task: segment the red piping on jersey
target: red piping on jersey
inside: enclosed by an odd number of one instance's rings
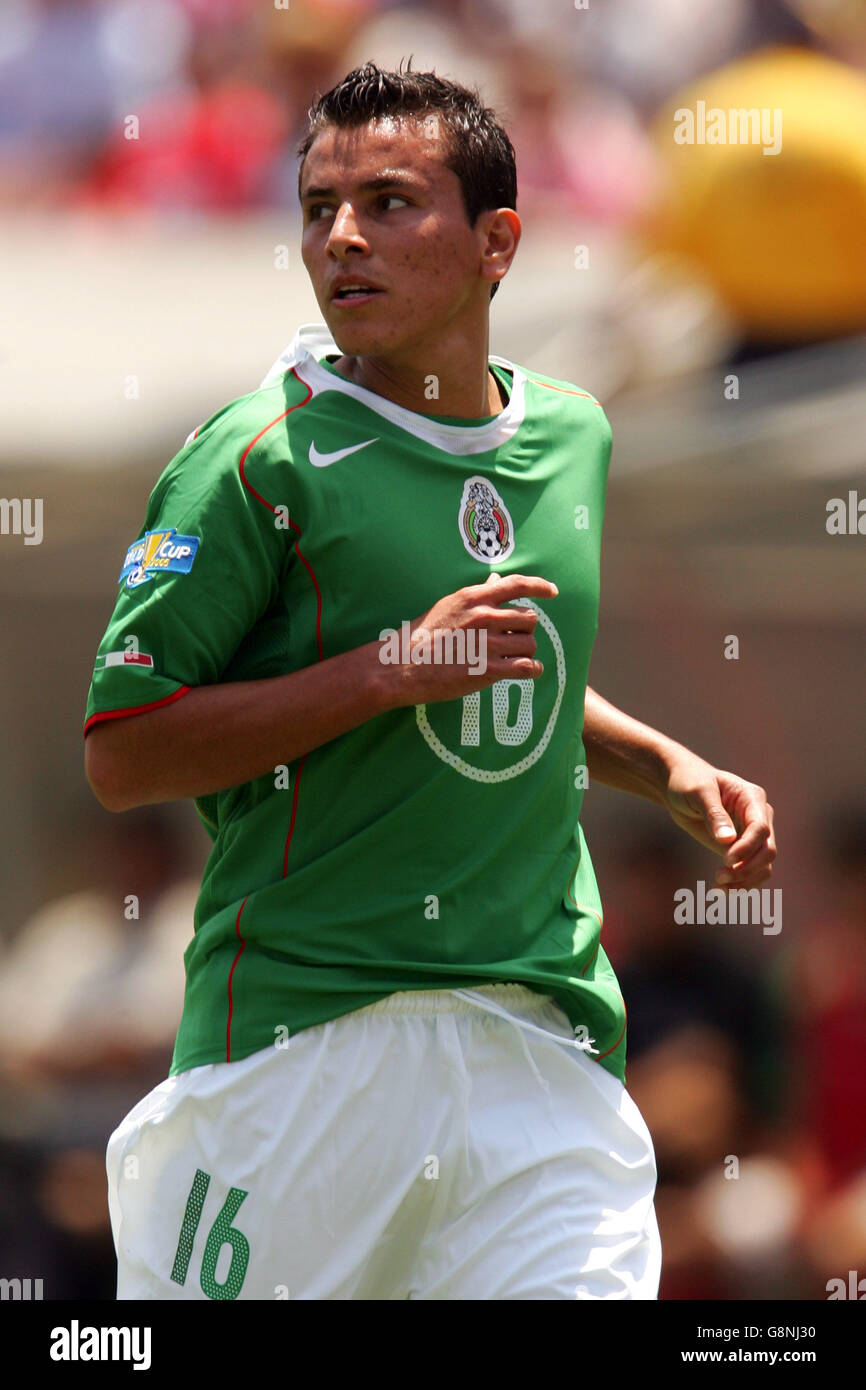
[[[300,384],[306,387],[307,395],[303,400],[290,407],[262,429],[246,448],[241,457],[239,467],[241,479],[245,487],[265,506],[272,512],[276,512],[276,506],[263,497],[248,481],[245,474],[245,462],[251,450],[267,431],[293,411],[308,403],[313,394],[313,388],[299,376],[296,369],[292,367],[291,372]],[[296,542],[295,551],[310,575],[317,597],[317,608],[316,631],[319,656],[319,660],[323,660],[323,651],[321,633],[321,612],[322,602],[321,593],[311,566]],[[296,522],[289,516],[289,524],[300,536],[302,533]]]
[[[624,1025],[617,1041],[606,1051],[593,1058],[594,1062],[600,1062],[603,1058],[608,1056],[619,1047],[624,1038],[627,1026],[627,1015],[625,1001],[622,1000],[623,1004],[624,1013],[626,1014]],[[619,997],[622,998],[621,994]]]
[[[307,754],[305,754],[300,761],[296,777],[291,817],[290,824],[285,845],[283,863],[283,878],[287,873],[288,858],[290,843],[295,823],[299,790],[300,778],[306,760]]]
[[[303,399],[283,412],[262,429],[245,448],[239,462],[240,478],[245,488],[259,501],[272,512],[276,512],[276,506],[263,497],[246,478],[245,467],[247,458],[253,448],[267,431],[293,411],[308,403],[313,395],[313,388],[299,376],[296,369],[292,368],[291,373],[301,385],[305,386],[307,394]],[[228,1011],[226,1045],[226,1060],[231,1061],[231,1028],[233,1013],[232,979],[234,971],[246,944],[240,932],[240,917],[248,899],[244,898],[236,920],[236,933],[241,944],[230,969],[228,980]],[[316,632],[319,660],[323,659],[321,628],[322,595],[312,568],[296,542],[295,551],[310,575],[317,596]],[[305,754],[298,767],[293,798],[292,813],[283,856],[283,877],[286,876],[290,843],[296,817],[300,777],[306,758]],[[300,537],[302,533],[300,528],[290,515],[289,524]]]
[[[247,895],[240,907],[236,920],[236,934],[241,944],[232,964],[228,978],[228,1010],[226,1044],[226,1061],[231,1062],[231,1027],[233,1011],[232,979],[235,968],[244,950],[246,943],[240,932],[240,919],[249,896]]]
[[[321,592],[311,566],[301,552],[298,544],[296,543],[295,550],[310,575],[316,593],[317,599],[316,633],[319,661],[323,660],[323,651],[321,631],[322,599]],[[290,519],[290,525],[301,535],[302,533],[295,523]]]
[[[581,972],[581,978],[585,977],[586,973],[590,966],[595,960],[597,956],[600,945],[600,941],[595,950]]]
[[[219,828],[217,824],[203,812],[194,799],[197,812],[202,819],[215,830],[218,832]]]
[[[592,397],[590,393],[586,393],[567,388],[552,385],[532,378],[535,384],[545,388],[580,397],[592,400],[595,405],[600,407],[600,403]]]
[[[581,911],[587,912],[596,917],[601,928],[603,924],[601,915],[595,910],[584,905],[578,903],[574,895],[571,890],[571,882],[567,888],[567,895],[576,907]],[[575,868],[575,873],[578,871]]]
[[[84,727],[84,735],[85,739],[90,728],[99,721],[135,715],[166,705],[176,700],[188,692],[192,687],[183,685],[171,695],[143,705],[96,713],[89,718]]]
[[[239,462],[239,468],[241,479],[245,487],[264,505],[271,511],[276,511],[275,506],[257,492],[247,480],[245,474],[245,463],[250,452],[267,431],[293,411],[308,403],[313,394],[312,388],[299,377],[296,370],[292,367],[292,373],[301,385],[305,386],[307,390],[307,395],[303,400],[288,408],[263,428],[259,432],[246,447]]]

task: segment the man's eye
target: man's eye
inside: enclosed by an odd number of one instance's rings
[[[383,204],[393,202],[400,203],[404,205],[408,205],[408,200],[400,195],[383,195],[381,201]]]
[[[308,212],[309,220],[319,220],[319,212],[323,209],[327,211],[331,211],[329,205],[322,203],[310,205]]]

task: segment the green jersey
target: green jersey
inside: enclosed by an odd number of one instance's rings
[[[472,422],[408,411],[340,376],[328,360],[341,354],[323,325],[304,325],[258,389],[226,406],[192,434],[155,484],[139,536],[125,555],[116,605],[96,659],[84,723],[134,715],[183,698],[192,687],[282,676],[380,638],[382,658],[407,659],[408,624],[445,595],[497,572],[539,575],[557,584],[558,597],[515,602],[535,609],[539,679],[505,679],[464,697],[385,712],[283,767],[194,801],[213,842],[195,911],[194,935],[184,956],[188,983],[170,1074],[206,1063],[234,1060],[400,990],[465,988],[516,981],[557,1000],[593,1059],[625,1080],[625,1007],[601,942],[602,906],[579,818],[586,778],[582,732],[588,667],[597,626],[601,534],[611,437],[604,411],[590,394],[495,356],[489,362],[509,399],[499,415]]]

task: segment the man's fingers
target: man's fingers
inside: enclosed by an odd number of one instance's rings
[[[517,574],[500,576],[494,572],[489,575],[486,581],[481,584],[467,587],[477,590],[477,597],[492,604],[500,604],[521,596],[538,597],[555,597],[559,591],[555,584],[538,576],[528,576]]]
[[[742,807],[737,810],[743,826],[741,835],[727,846],[724,856],[726,866],[748,860],[764,846],[770,845],[775,853],[775,844],[773,830],[773,812],[760,788],[746,794]]]
[[[701,788],[698,793],[706,826],[715,844],[721,848],[727,845],[731,845],[737,841],[737,830],[731,817],[724,808],[718,795],[717,786]]]
[[[716,883],[723,888],[748,888],[756,886],[770,877],[777,851],[774,828],[774,813],[762,788],[739,782],[736,811],[743,832],[729,845],[724,854],[724,865],[716,875]]]
[[[534,656],[537,649],[537,644],[534,637],[531,633],[515,633],[510,635],[502,634],[494,634],[488,639],[487,646],[488,657],[510,659],[522,656]]]
[[[746,872],[745,870],[739,872],[732,878],[723,877],[726,871],[720,871],[715,880],[718,887],[725,890],[747,889],[757,887],[768,879],[772,875],[773,869],[770,863],[763,862],[757,864]]]
[[[510,606],[508,609],[488,608],[477,608],[469,625],[470,627],[487,628],[491,631],[504,632],[509,630],[527,632],[532,632],[537,625],[538,615],[534,610]]]
[[[720,887],[727,888],[754,886],[758,883],[764,881],[771,875],[773,862],[776,857],[776,849],[766,845],[748,859],[737,862],[734,866],[719,868],[714,879]]]

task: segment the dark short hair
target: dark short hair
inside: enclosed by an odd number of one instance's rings
[[[467,219],[473,227],[481,212],[500,207],[516,208],[517,194],[516,163],[513,145],[492,108],[485,107],[477,91],[427,72],[412,71],[410,57],[404,72],[402,60],[398,71],[382,71],[372,60],[353,70],[324,95],[319,95],[308,111],[308,131],[297,150],[301,161],[298,176],[299,195],[305,158],[316,136],[329,125],[344,128],[359,126],[377,118],[389,116],[440,116],[448,152],[443,163],[458,176]],[[499,281],[491,286],[491,298],[498,288]]]

